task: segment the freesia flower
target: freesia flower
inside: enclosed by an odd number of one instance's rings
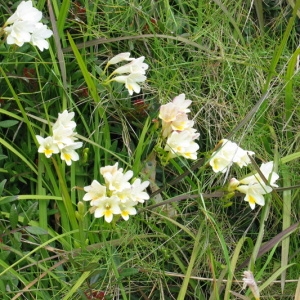
[[[49,44],[46,38],[50,38],[53,34],[53,32],[45,25],[41,23],[37,23],[32,33],[30,42],[31,42],[32,45],[36,46],[42,51],[49,48]]]
[[[67,129],[71,129],[72,131],[74,130],[76,126],[76,122],[72,120],[74,118],[75,114],[74,112],[69,112],[66,110],[65,109],[62,113],[58,113],[58,117],[56,121],[53,125],[53,130],[54,130],[61,126]]]
[[[263,163],[262,164],[260,168],[261,173],[264,175],[265,179],[269,182],[268,184],[273,187],[278,187],[278,185],[274,183],[278,180],[279,176],[276,172],[273,172],[273,168],[274,166],[273,161],[269,161],[271,162]],[[256,183],[265,184],[263,180],[259,174],[257,172],[256,174],[243,178],[245,179],[240,180],[240,183],[245,184],[254,184]]]
[[[104,216],[105,221],[109,223],[112,221],[113,217],[114,214],[119,215],[117,214],[121,214],[121,210],[119,204],[118,198],[116,197],[107,197],[107,198],[100,200],[98,200],[94,201],[92,205],[95,207],[94,212],[94,214],[95,218],[99,218],[103,216]]]
[[[139,84],[137,83],[143,82],[148,78],[140,73],[132,73],[128,75],[122,75],[114,77],[112,80],[120,83],[124,83],[130,95],[133,95],[133,92],[138,93],[140,92],[141,88]]]
[[[111,59],[108,61],[107,65],[117,64],[118,63],[122,61],[129,61],[134,60],[134,58],[130,58],[130,52],[124,52],[126,53],[121,53],[115,56]]]
[[[191,111],[188,108],[192,101],[185,99],[185,94],[180,94],[173,99],[173,101],[161,106],[160,108],[159,117],[162,121],[162,137],[166,139],[164,150],[169,152],[167,159],[172,158],[178,156],[182,156],[189,159],[196,159],[199,146],[194,140],[199,137],[199,133],[193,128],[194,124],[194,120],[189,120],[187,113]]]
[[[212,156],[209,162],[214,172],[220,172],[225,173],[232,164],[235,163],[240,167],[246,166],[250,163],[251,163],[250,159],[248,155],[254,155],[255,153],[251,151],[244,150],[237,145],[237,144],[230,141],[226,139],[222,139],[224,140],[221,140],[222,146],[216,151],[212,153]]]
[[[141,180],[142,179],[138,178],[132,183],[131,190],[131,199],[136,202],[143,203],[144,203],[145,200],[149,200],[149,195],[147,192],[143,191],[149,186],[150,182],[148,181],[141,182]]]
[[[79,160],[79,156],[77,152],[74,150],[81,148],[82,146],[82,142],[75,142],[75,143],[68,145],[59,150],[61,151],[61,159],[67,162],[66,163],[69,167],[72,163],[72,161],[77,161]]]
[[[107,198],[106,191],[106,187],[100,184],[97,180],[93,180],[90,186],[88,186],[84,187],[84,190],[86,193],[83,198],[84,201],[91,201],[91,205],[93,205],[94,202],[97,201],[103,200]]]
[[[17,21],[28,21],[32,23],[36,23],[40,21],[42,18],[42,12],[32,6],[32,1],[22,1],[18,6],[14,14],[8,18],[7,22],[6,20],[5,26],[11,24],[12,24]]]
[[[160,109],[159,118],[163,120],[163,121],[167,123],[170,122],[175,121],[178,115],[183,113],[187,113],[190,112],[190,108],[189,110],[188,108],[192,102],[191,100],[185,99],[185,94],[180,94],[173,99],[173,101],[161,106]]]
[[[272,188],[269,186],[263,184],[255,183],[254,184],[244,185],[240,185],[235,189],[242,193],[246,194],[244,200],[250,204],[251,209],[254,209],[256,204],[261,205],[259,206],[264,206],[265,202],[263,195],[264,195],[271,192]]]
[[[150,183],[147,181],[143,182],[138,178],[135,179],[131,185],[130,181],[134,173],[130,170],[125,173],[122,168],[118,168],[118,162],[114,166],[107,166],[100,168],[100,172],[104,178],[105,186],[100,184],[98,181],[94,180],[90,186],[84,187],[85,194],[82,200],[91,201],[91,206],[90,212],[97,218],[104,216],[106,222],[111,222],[113,218],[113,215],[120,215],[124,220],[128,220],[130,215],[135,215],[136,211],[135,207],[139,202],[142,203],[150,198],[148,194],[144,191]]]
[[[49,158],[55,153],[59,153],[59,149],[57,145],[54,142],[52,137],[50,136],[46,138],[44,138],[38,135],[36,135],[37,140],[40,145],[38,149],[39,154],[40,153],[44,153],[47,158]]]
[[[133,60],[129,63],[118,68],[114,71],[113,70],[113,74],[123,74],[130,73],[128,74],[137,73],[144,75],[149,66],[145,63],[143,62],[145,58],[144,56],[143,56],[136,59],[131,59]]]
[[[128,201],[125,203],[120,203],[119,207],[120,207],[121,212],[120,214],[122,218],[126,221],[128,220],[130,215],[135,215],[137,212],[135,207],[134,207],[136,204],[137,203],[132,201]]]
[[[199,148],[199,144],[195,143],[193,138],[190,133],[191,132],[185,131],[179,132],[175,131],[174,130],[168,138],[166,142],[165,150],[170,152],[170,158],[175,157],[179,155],[190,159],[197,159],[197,151]]]
[[[42,12],[41,12],[32,6],[32,1],[22,1],[18,6],[16,12],[10,17],[8,19],[4,25],[3,29],[7,36],[7,44],[15,44],[18,46],[22,46],[24,43],[29,42],[33,45],[37,46],[41,51],[49,48],[49,43],[44,39],[51,37],[54,33],[46,26],[39,22],[42,18]]]
[[[133,174],[133,171],[130,170],[125,173],[123,173],[123,170],[122,170],[113,174],[106,172],[103,176],[108,187],[110,191],[115,191],[119,192],[127,189],[131,186],[129,182],[127,181],[132,178]]]
[[[34,26],[35,25],[27,21],[16,21],[14,24],[8,27],[4,28],[5,33],[6,31],[7,37],[7,41],[6,39],[7,44],[15,44],[20,47],[23,46],[24,43],[29,42],[30,42],[31,38],[30,30],[31,31],[33,31]]]
[[[173,99],[172,103],[178,108],[179,112],[183,112],[186,113],[190,112],[190,109],[187,108],[191,105],[192,101],[188,99],[185,99],[185,94],[180,94]]]
[[[40,145],[38,152],[44,152],[47,158],[51,157],[52,153],[61,153],[61,159],[65,161],[67,165],[71,165],[72,161],[79,161],[79,155],[74,151],[82,146],[83,142],[74,142],[78,139],[75,137],[76,133],[75,131],[76,123],[71,119],[74,117],[74,113],[69,113],[65,110],[63,113],[59,113],[56,122],[53,124],[52,129],[53,135],[48,137],[45,139],[39,136],[36,136],[38,141]]]

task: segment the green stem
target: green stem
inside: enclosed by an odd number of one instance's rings
[[[60,169],[55,159],[52,156],[52,160],[58,177],[61,189],[63,202],[67,212],[67,216],[61,215],[62,219],[67,217],[70,222],[72,230],[78,230],[78,223],[76,219],[75,212],[67,186]],[[76,233],[77,238],[79,239],[79,235],[80,234]]]

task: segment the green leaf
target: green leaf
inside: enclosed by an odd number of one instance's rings
[[[17,208],[15,204],[12,204],[11,206],[9,220],[10,220],[10,224],[13,230],[14,229],[17,227],[18,221],[18,213]]]
[[[5,184],[7,180],[5,178],[0,184],[0,196],[2,194]]]
[[[121,270],[119,275],[122,277],[126,277],[134,275],[140,272],[139,271],[139,270],[135,268],[125,268]]]
[[[13,126],[19,123],[19,121],[15,120],[6,120],[4,121],[0,121],[0,127],[4,128],[8,128]]]
[[[0,154],[0,160],[6,159],[8,157],[6,155]]]
[[[48,231],[40,227],[34,226],[26,226],[25,229],[28,233],[35,235],[47,235],[48,233]]]

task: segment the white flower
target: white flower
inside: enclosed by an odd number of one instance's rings
[[[52,37],[53,33],[49,28],[48,30],[47,26],[41,23],[37,23],[32,33],[30,42],[35,46],[36,46],[42,51],[49,48],[49,44],[47,40],[46,42],[46,38]]]
[[[17,21],[28,21],[32,23],[36,23],[40,21],[42,18],[42,12],[32,6],[32,1],[22,1],[18,6],[14,14],[8,18],[8,19],[5,24],[6,25],[12,24],[13,23]]]
[[[112,80],[112,81],[116,81],[120,83],[124,83],[126,88],[127,88],[130,95],[133,95],[133,92],[138,93],[140,92],[141,88],[138,82],[143,82],[148,78],[140,73],[132,73],[128,75],[123,75],[114,77]]]
[[[29,42],[36,46],[42,51],[49,48],[49,44],[45,39],[53,35],[53,32],[47,28],[47,26],[39,22],[42,18],[42,12],[32,6],[32,1],[22,1],[18,6],[16,11],[6,22],[4,26],[4,31],[7,35],[7,44],[15,44],[21,47],[24,43]]]
[[[115,74],[123,74],[130,73],[128,74],[136,73],[144,75],[149,66],[145,63],[143,62],[145,58],[144,56],[134,59],[129,63],[118,68],[112,73]]]
[[[24,43],[29,42],[30,42],[31,38],[31,36],[30,32],[33,31],[34,25],[34,24],[28,21],[16,21],[13,25],[4,28],[5,33],[6,31],[7,37],[7,41],[6,39],[7,44],[15,44],[20,47],[23,46]]]
[[[180,94],[173,99],[173,101],[161,106],[160,109],[159,118],[168,123],[169,122],[175,121],[178,115],[181,114],[185,114],[191,111],[187,107],[193,102],[190,100],[185,100],[185,94]]]
[[[148,193],[144,191],[149,185],[151,183],[148,181],[141,182],[141,179],[137,178],[132,184],[131,189],[131,200],[135,202],[144,203],[144,201],[149,199],[150,197]]]
[[[77,152],[75,150],[81,147],[83,143],[81,142],[75,142],[75,143],[68,145],[59,150],[61,151],[61,159],[67,162],[66,163],[69,167],[72,163],[72,161],[77,161],[79,160],[79,156]]]
[[[179,112],[178,108],[176,105],[171,102],[168,103],[164,105],[161,105],[159,114],[159,118],[163,120],[163,121],[167,123],[171,122],[175,120]]]
[[[84,201],[91,201],[91,205],[93,206],[94,201],[96,201],[103,200],[107,198],[106,191],[106,187],[100,184],[97,180],[93,180],[90,186],[86,186],[85,185],[84,190],[86,193],[83,198]]]
[[[199,149],[199,145],[193,141],[193,138],[189,131],[183,131],[181,132],[173,131],[168,138],[166,143],[165,150],[170,152],[170,158],[180,155],[186,158],[191,159],[197,159],[197,150]]]
[[[138,178],[134,180],[133,185],[129,181],[134,174],[131,170],[124,172],[122,168],[118,168],[118,162],[112,166],[101,167],[100,172],[104,178],[106,186],[101,185],[98,181],[94,180],[90,186],[84,187],[85,194],[82,200],[90,201],[91,206],[90,212],[95,214],[96,219],[97,218],[104,216],[106,222],[111,222],[114,214],[119,215],[125,220],[128,220],[130,215],[135,215],[138,211],[133,207],[139,203],[142,203],[150,198],[148,194],[144,190],[149,185],[148,181],[143,182]]]
[[[268,180],[270,186],[274,187],[278,187],[278,185],[274,183],[278,180],[279,176],[276,172],[273,172],[273,161],[271,161],[267,163],[262,163],[260,170],[264,176],[266,180]],[[240,183],[245,184],[254,184],[256,183],[265,184],[263,180],[259,174],[257,172],[256,174],[249,176],[241,180],[240,179]]]
[[[132,201],[128,201],[124,203],[120,203],[119,208],[120,206],[121,213],[120,213],[122,218],[126,221],[129,219],[129,215],[135,215],[137,212],[135,208],[134,207],[136,204],[137,203]]]
[[[118,170],[122,172],[123,170],[122,168],[118,169],[118,162],[117,162],[112,166],[108,165],[110,166],[101,167],[100,170],[100,174],[104,176],[105,176],[106,173],[110,173],[110,174],[114,175]]]
[[[175,120],[171,122],[171,126],[172,130],[177,131],[181,131],[185,130],[194,126],[194,121],[188,119],[188,117],[186,113],[182,113],[182,112],[178,114]]]
[[[112,174],[107,172],[103,176],[105,180],[105,182],[107,186],[110,191],[122,192],[122,191],[127,189],[130,188],[131,184],[129,183],[129,179],[131,179],[133,175],[133,171],[130,170],[125,173],[121,172],[123,171],[118,170],[116,173]]]
[[[53,132],[53,139],[54,143],[56,143],[59,148],[60,149],[61,149],[66,146],[73,144],[76,139],[74,135],[76,135],[75,134],[71,128],[66,128],[62,125],[60,125],[60,126],[54,129]]]
[[[222,139],[224,140],[221,140],[222,146],[216,151],[212,153],[212,156],[210,162],[209,162],[212,167],[214,172],[220,172],[225,173],[230,166],[234,163],[235,163],[241,167],[248,165],[251,162],[248,156],[249,155],[254,155],[255,153],[251,151],[244,150],[237,145],[237,144],[230,141],[226,139]]]
[[[186,113],[190,112],[190,108],[189,110],[188,108],[192,102],[191,100],[187,99],[185,99],[185,94],[181,94],[177,96],[172,101],[175,106],[179,108],[179,112],[183,112]]]
[[[107,198],[99,200],[94,201],[93,204],[93,209],[95,218],[99,218],[103,216],[104,216],[105,221],[109,223],[112,221],[114,213],[115,214],[117,215],[122,213],[119,204],[119,199],[116,197],[107,197]]]
[[[134,58],[130,58],[130,52],[124,52],[126,53],[121,53],[115,56],[111,59],[108,61],[107,65],[117,64],[118,63],[122,61],[129,61],[134,60]]]
[[[58,113],[58,117],[55,123],[54,123],[52,127],[53,129],[54,130],[61,126],[65,127],[63,128],[74,130],[76,127],[76,122],[71,120],[74,118],[75,114],[74,112],[69,112],[66,110],[65,109],[62,113]]]
[[[49,158],[55,153],[59,153],[59,149],[57,145],[54,142],[52,137],[50,136],[46,138],[44,138],[38,135],[36,135],[37,140],[40,145],[39,149],[38,147],[38,152],[40,153],[44,153],[47,158]]]
[[[262,184],[258,183],[254,183],[254,184],[245,185],[241,185],[236,188],[236,190],[240,191],[242,193],[246,194],[244,200],[250,204],[251,209],[254,209],[256,204],[263,206],[264,206],[265,202],[263,195],[264,195],[271,192],[272,188],[269,186]]]

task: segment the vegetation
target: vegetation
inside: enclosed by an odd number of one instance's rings
[[[243,287],[243,271],[252,271],[259,288],[261,299],[300,299],[299,188],[300,167],[299,110],[299,17],[300,1],[269,1],[123,0],[51,0],[35,0],[33,5],[43,12],[43,21],[53,32],[49,48],[42,51],[26,42],[23,46],[8,45],[2,34],[0,48],[0,105],[0,299],[210,299],[255,299],[251,289]],[[135,178],[150,181],[148,201],[137,206],[138,213],[126,221],[121,218],[108,223],[90,213],[89,203],[83,200],[86,188],[94,179],[102,181],[99,168],[117,163],[126,171],[132,170]],[[195,121],[194,127],[200,134],[197,160],[190,160],[181,156],[165,161],[164,147],[157,147],[161,132],[160,107],[182,93],[192,101],[189,117]],[[77,139],[84,144],[77,152],[80,158],[69,166],[56,153],[50,158],[38,152],[39,144],[35,135],[45,137],[51,135],[51,126],[65,109],[75,113]],[[227,192],[230,178],[242,178],[252,172],[259,172],[260,164],[274,160],[275,170],[279,175],[278,187],[264,197],[266,203],[252,210],[240,192]],[[132,57],[145,57],[147,82],[141,83],[141,92],[130,95],[122,83],[106,80],[115,68],[105,66],[116,54],[130,52]],[[226,173],[214,173],[208,162],[221,139],[228,139],[256,153],[248,166],[240,168],[234,164]],[[19,1],[9,1],[0,5],[1,27],[17,8]]]

